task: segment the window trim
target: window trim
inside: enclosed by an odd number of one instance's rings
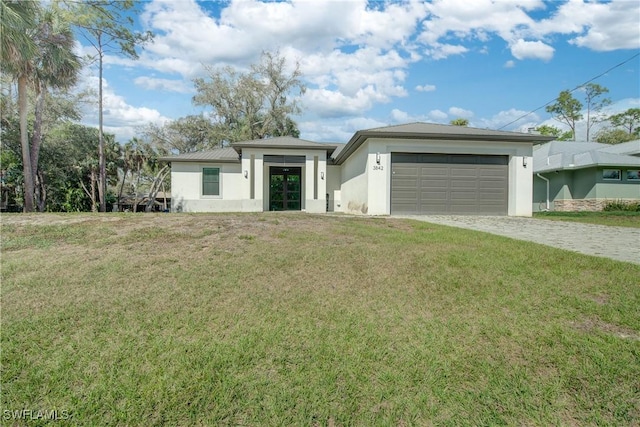
[[[207,199],[216,198],[222,198],[222,168],[219,166],[207,166],[201,168],[200,190],[200,194],[202,198],[209,198]],[[212,194],[204,194],[204,186],[205,170],[209,169],[218,169],[218,195]]]
[[[602,172],[602,177],[603,181],[621,181],[622,174],[620,169],[603,169]],[[606,176],[606,172],[617,172],[617,178],[611,178]]]

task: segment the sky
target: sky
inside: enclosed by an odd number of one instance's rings
[[[612,103],[604,113],[611,114],[640,106],[640,2],[636,0],[591,1],[483,0],[385,1],[348,0],[236,1],[152,0],[143,3],[135,17],[135,29],[155,33],[154,41],[144,46],[137,61],[110,54],[105,57],[104,84],[104,128],[122,142],[140,134],[140,129],[149,123],[162,124],[192,114],[211,114],[211,109],[193,105],[194,77],[206,77],[205,66],[231,66],[243,71],[258,61],[263,51],[280,52],[291,69],[298,63],[307,89],[299,100],[304,112],[294,117],[302,138],[314,141],[347,142],[357,130],[414,122],[447,123],[456,118],[467,118],[472,127],[521,131],[546,123],[564,128],[543,109],[561,90],[573,89],[595,78],[593,82],[608,88]],[[95,89],[98,85],[96,66],[85,69],[82,81]],[[97,125],[97,109],[87,109],[82,120],[88,125]],[[91,53],[88,43],[80,38],[82,53]],[[585,135],[585,123],[578,124],[578,140]],[[572,94],[583,101],[584,93],[580,88]]]

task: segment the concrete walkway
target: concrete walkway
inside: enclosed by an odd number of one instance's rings
[[[423,216],[394,216],[429,222],[444,225],[476,230],[537,243],[590,255],[610,258],[616,260],[640,264],[640,229],[636,228],[606,226],[564,221],[555,221],[539,219],[515,217],[460,216],[427,215]]]

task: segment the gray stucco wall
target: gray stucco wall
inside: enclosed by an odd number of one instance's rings
[[[628,168],[610,168],[594,167],[580,170],[542,173],[544,177],[550,180],[550,211],[555,209],[555,200],[608,199],[609,200],[622,199],[635,199],[640,200],[640,180],[627,180],[626,172]],[[533,204],[533,211],[544,210],[546,198],[546,185],[545,181],[534,175]],[[603,180],[603,169],[621,169],[621,179],[617,181]]]
[[[572,197],[562,197],[565,199],[570,198],[577,199],[596,198],[596,176],[597,172],[596,168],[589,168],[587,169],[581,169],[569,172],[566,173],[572,175],[571,184],[571,193]]]
[[[567,171],[557,171],[559,172],[542,173],[541,175],[549,180],[549,191],[550,209],[553,210],[553,201],[556,199],[571,199],[572,197],[571,189],[572,183],[572,173]],[[546,182],[534,174],[533,203],[533,212],[544,209],[546,201]]]

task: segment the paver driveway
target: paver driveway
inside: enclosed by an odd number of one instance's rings
[[[518,217],[460,216],[428,215],[424,216],[396,216],[414,219],[439,224],[487,232],[522,240],[534,242],[585,254],[611,258],[612,259],[640,264],[640,229],[636,228],[606,226],[573,222],[557,221]]]

